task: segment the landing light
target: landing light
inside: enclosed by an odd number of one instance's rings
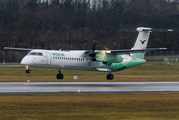
[[[111,53],[111,51],[106,51],[106,53]]]
[[[28,71],[29,66],[27,65],[25,67]]]

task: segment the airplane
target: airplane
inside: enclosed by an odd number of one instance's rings
[[[138,35],[136,41],[134,45],[131,49],[115,50],[95,50],[96,44],[93,45],[93,49],[91,50],[54,50],[34,49],[18,48],[4,47],[4,49],[21,50],[31,51],[22,59],[21,64],[25,66],[26,68],[26,73],[31,73],[30,67],[52,68],[57,69],[59,73],[56,76],[57,79],[63,79],[64,75],[62,74],[61,69],[85,70],[91,71],[95,71],[108,72],[107,76],[105,77],[109,80],[113,80],[115,76],[111,73],[114,72],[121,71],[126,69],[140,65],[146,62],[144,58],[145,54],[147,51],[156,50],[165,50],[168,48],[147,48],[147,46],[149,39],[150,32],[163,32],[174,31],[171,29],[155,29],[144,27],[139,27],[134,31],[138,31]],[[122,30],[128,32],[131,30]]]

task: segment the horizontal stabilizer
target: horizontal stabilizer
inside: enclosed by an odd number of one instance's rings
[[[122,32],[136,32],[136,29],[117,29],[117,31]]]
[[[4,47],[4,49],[14,50],[18,50],[29,51],[33,50],[33,49],[21,48],[16,48],[8,47]]]
[[[145,29],[142,31],[146,31],[159,32],[172,32],[174,30],[170,29],[157,29],[145,30]]]
[[[140,32],[145,31],[158,32],[170,32],[174,30],[170,29],[155,29],[149,28],[139,27],[136,29],[119,29],[116,31],[123,32],[134,32],[139,31]]]
[[[163,50],[167,50],[167,48],[148,48],[146,49],[131,49],[117,50],[107,50],[106,53],[130,53],[143,52],[150,51]]]

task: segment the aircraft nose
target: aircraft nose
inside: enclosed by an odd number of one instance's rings
[[[30,65],[31,63],[31,58],[30,58],[27,56],[26,56],[22,59],[21,64],[24,65]]]

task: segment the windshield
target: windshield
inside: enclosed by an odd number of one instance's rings
[[[44,55],[40,52],[29,52],[28,55],[41,56],[42,56]]]

